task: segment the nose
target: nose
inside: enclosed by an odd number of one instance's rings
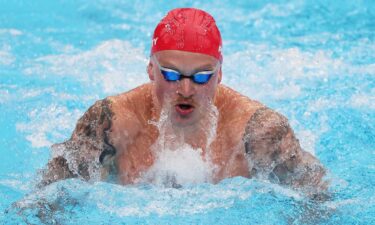
[[[179,81],[178,90],[177,89],[178,94],[185,98],[189,98],[193,96],[195,93],[195,88],[193,83],[192,80],[191,80],[187,78],[183,78],[183,79]]]

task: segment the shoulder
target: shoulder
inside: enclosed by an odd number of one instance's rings
[[[215,102],[222,116],[231,120],[241,121],[241,123],[245,124],[247,134],[250,139],[254,138],[258,140],[260,138],[273,138],[271,139],[280,138],[287,133],[290,129],[287,118],[279,113],[269,108],[257,101],[251,99],[228,87],[223,85],[219,85]]]
[[[260,108],[265,107],[257,101],[253,100],[248,97],[243,95],[236,91],[224,85],[219,85],[217,91],[215,98],[215,106],[217,107],[219,114],[219,118],[218,129],[220,134],[225,136],[227,140],[231,140],[231,143],[234,145],[242,140],[247,123],[250,117]]]
[[[249,119],[246,126],[246,139],[246,149],[247,153],[255,149],[261,149],[265,151],[277,150],[282,139],[289,133],[293,133],[293,132],[289,125],[287,118],[279,113],[267,107],[263,107],[256,110]]]
[[[89,137],[96,139],[101,136],[103,136],[103,132],[110,131],[117,127],[121,129],[125,129],[130,126],[134,127],[139,115],[144,114],[147,110],[145,105],[148,104],[147,96],[150,95],[150,84],[145,84],[129,91],[115,96],[111,96],[101,100],[96,101],[84,114],[78,121],[75,129],[71,138],[77,138],[83,136]]]
[[[150,97],[151,93],[152,85],[151,83],[148,83],[141,85],[128,91],[121,93],[120,94],[108,97],[108,101],[109,99],[112,103],[113,104],[118,106],[119,105],[128,104],[138,99],[139,98],[145,98]]]
[[[259,109],[252,115],[247,124],[244,138],[245,146],[245,150],[252,168],[252,174],[257,174],[261,176],[268,176],[268,178],[281,184],[287,184],[296,187],[304,187],[306,192],[311,193],[327,189],[327,183],[322,179],[325,174],[325,170],[317,158],[302,149],[286,117],[271,109],[265,107]]]
[[[215,98],[215,104],[218,109],[220,114],[225,117],[228,118],[238,119],[239,118],[247,119],[257,110],[266,106],[257,101],[253,100],[246,96],[224,85],[219,85],[217,91]]]
[[[78,121],[74,132],[73,133],[72,137],[75,138],[82,135],[89,136],[100,136],[101,130],[97,127],[101,127],[104,129],[109,127],[111,119],[113,115],[111,108],[111,101],[107,99],[103,99],[97,101],[91,106],[89,108],[84,114]]]
[[[251,117],[247,123],[244,137],[246,154],[252,158],[255,165],[253,166],[260,168],[267,168],[271,169],[273,166],[288,160],[292,163],[291,167],[294,167],[300,158],[301,150],[298,139],[295,136],[293,131],[290,126],[286,117],[275,111],[266,107],[257,110]]]
[[[275,139],[279,139],[288,132],[290,128],[287,118],[279,113],[267,107],[261,107],[256,110],[248,120],[246,130],[250,138],[253,137],[271,138]]]
[[[230,102],[243,104],[246,105],[250,105],[254,107],[263,106],[261,103],[248,97],[229,87],[225,85],[221,84],[218,85],[216,96],[217,100],[231,100]]]
[[[113,125],[111,130],[115,133],[123,131],[127,131],[130,136],[132,136],[136,134],[138,130],[142,128],[147,123],[151,116],[152,102],[152,97],[151,92],[152,88],[151,83],[147,83],[131,90],[127,92],[114,96],[108,97],[111,107]]]
[[[128,91],[115,96],[107,97],[110,102],[112,111],[116,114],[121,114],[125,112],[128,114],[137,114],[135,115],[144,114],[149,112],[152,105],[152,83],[147,83]]]

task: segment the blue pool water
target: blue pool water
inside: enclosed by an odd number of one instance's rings
[[[219,224],[375,224],[375,1],[370,1],[263,1],[174,1],[168,4],[164,1],[43,1],[0,1],[0,224]],[[39,190],[34,187],[38,172],[48,162],[51,144],[64,141],[69,138],[77,120],[89,106],[99,99],[128,90],[147,81],[146,69],[152,32],[156,24],[169,9],[187,6],[198,7],[208,11],[215,17],[224,39],[223,83],[232,87],[251,98],[259,100],[287,116],[299,139],[303,148],[317,156],[329,171],[331,199],[321,203],[311,201],[296,191],[260,180],[249,180],[239,177],[227,179],[216,185],[203,183],[185,186],[179,189],[151,185],[125,186],[100,182],[87,183],[77,180],[65,180]]]

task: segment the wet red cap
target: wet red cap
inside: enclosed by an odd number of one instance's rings
[[[170,11],[168,13],[159,23],[155,29],[153,36],[152,42],[151,55],[158,51],[167,50],[178,50],[205,54],[217,58],[221,63],[223,59],[221,54],[222,42],[220,32],[216,25],[214,18],[205,11],[193,8],[178,8]]]

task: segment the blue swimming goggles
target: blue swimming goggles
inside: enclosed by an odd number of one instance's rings
[[[184,78],[186,78],[191,79],[194,83],[199,84],[206,84],[210,79],[217,71],[220,63],[218,63],[214,70],[210,71],[201,71],[189,76],[181,74],[181,73],[172,69],[167,68],[160,66],[160,65],[156,58],[154,58],[154,60],[158,66],[161,73],[166,81],[173,82],[178,81]]]

